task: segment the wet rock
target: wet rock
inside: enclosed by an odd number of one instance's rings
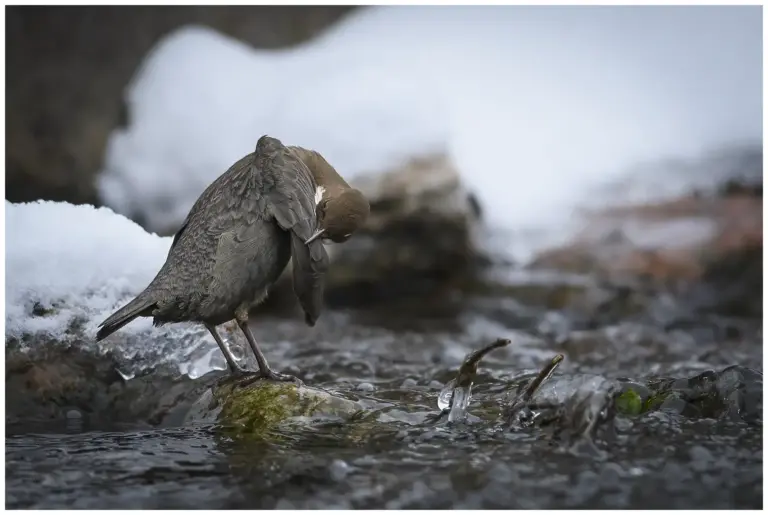
[[[371,392],[375,390],[375,388],[373,384],[366,382],[362,382],[364,383],[361,383],[356,386],[356,390],[364,392]]]
[[[272,428],[290,418],[297,423],[308,417],[350,415],[361,408],[355,403],[312,387],[258,380],[246,386],[229,378],[227,372],[212,372],[194,380],[166,367],[157,367],[126,381],[119,372],[112,354],[96,355],[74,347],[54,346],[33,355],[12,351],[6,355],[6,422],[11,424],[35,421],[66,420],[84,415],[94,424],[124,422],[164,427],[203,423],[221,423],[235,429],[237,433],[255,434]]]
[[[514,429],[536,427],[546,430],[555,439],[561,442],[576,453],[601,456],[602,452],[595,444],[613,436],[613,423],[617,410],[615,401],[620,392],[620,386],[615,382],[600,376],[580,375],[569,377],[559,377],[551,380],[538,389],[524,408],[516,412],[516,417],[509,421]]]
[[[696,416],[700,413],[687,404],[685,400],[673,394],[671,394],[666,396],[658,407],[659,410],[665,411],[673,413],[685,414],[689,416]]]
[[[727,418],[731,420],[743,421],[751,425],[762,425],[762,373],[749,368],[736,365],[725,368],[719,372],[707,371],[688,379],[673,379],[659,380],[655,385],[651,385],[652,393],[644,405],[644,411],[657,409],[677,413],[689,418],[712,418],[716,419]]]
[[[334,481],[341,482],[348,476],[351,471],[351,467],[344,460],[336,459],[329,465],[329,472],[331,477]]]
[[[703,446],[698,445],[693,447],[689,450],[689,454],[691,461],[691,467],[696,471],[703,472],[710,468],[710,463],[715,460],[713,454]]]
[[[739,365],[725,368],[719,375],[715,383],[715,387],[720,398],[724,400],[730,417],[736,419],[740,418],[750,424],[762,425],[762,398],[763,392],[762,373]]]
[[[340,417],[350,416],[362,408],[355,402],[335,396],[324,390],[294,383],[257,380],[245,385],[243,379],[225,379],[212,386],[210,392],[202,396],[185,421],[186,423],[216,422],[226,427],[230,432],[238,435],[259,436],[267,435],[269,431],[284,423],[304,423],[315,417]]]
[[[187,396],[194,393],[196,385],[188,378],[170,376],[167,370],[160,369],[127,382],[120,374],[111,354],[97,356],[75,346],[65,347],[52,344],[32,353],[24,353],[6,347],[6,423],[13,423],[29,421],[66,420],[74,413],[81,413],[94,423],[133,422],[154,425],[162,424],[163,420],[175,407],[182,405]]]
[[[411,378],[407,378],[401,383],[400,388],[412,388],[416,386],[417,385],[417,381],[415,379]]]

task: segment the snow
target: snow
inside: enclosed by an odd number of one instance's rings
[[[204,27],[187,27],[170,34],[152,51],[127,91],[130,124],[111,135],[99,187],[102,200],[118,212],[143,219],[152,230],[173,231],[206,185],[254,146],[262,133],[318,150],[349,180],[386,169],[411,155],[447,151],[484,207],[489,227],[507,235],[495,242],[514,257],[523,259],[573,230],[573,212],[581,207],[597,207],[622,198],[651,199],[675,194],[702,178],[694,173],[674,182],[635,165],[670,158],[693,158],[721,146],[762,142],[762,25],[759,7],[377,7],[357,11],[314,40],[289,50],[260,52]],[[600,187],[618,181],[625,186],[618,196]]]
[[[172,239],[145,232],[139,225],[107,208],[46,201],[15,204],[6,201],[6,340],[46,340],[104,351],[114,347],[119,341],[126,368],[120,372],[130,374],[143,367],[169,361],[183,361],[201,347],[217,347],[205,330],[190,324],[177,324],[154,328],[150,318],[140,318],[120,329],[118,338],[109,337],[97,345],[94,340],[98,324],[147,286],[165,261]],[[209,361],[208,370],[215,365],[223,369],[223,363]],[[83,323],[82,330],[73,329],[79,322]],[[220,354],[214,357],[223,362]]]
[[[131,295],[135,295],[150,282],[165,259],[172,239],[146,233],[140,226],[106,208],[97,208],[87,205],[76,206],[65,203],[45,202],[14,204],[6,201],[6,265],[9,272],[6,283],[6,337],[20,338],[26,333],[45,333],[62,340],[69,323],[78,317],[84,317],[94,324],[99,323]],[[45,309],[56,308],[56,313],[50,316],[35,317],[31,315],[36,304]],[[138,322],[127,327],[135,330],[142,324]]]

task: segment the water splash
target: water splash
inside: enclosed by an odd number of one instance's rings
[[[437,403],[438,407],[441,411],[448,409],[451,405],[451,400],[452,402],[454,388],[456,387],[456,379],[454,378],[447,382],[441,391],[438,397]]]
[[[536,414],[531,411],[528,407],[533,396],[552,375],[564,358],[563,354],[558,354],[548,363],[544,366],[537,376],[530,381],[524,390],[519,393],[510,404],[507,410],[509,418],[517,417],[519,422],[531,422],[536,418]]]
[[[448,416],[448,421],[452,423],[455,422],[460,422],[465,420],[467,415],[467,408],[471,399],[471,384],[466,387],[459,387],[455,388],[452,397],[451,407]]]
[[[134,373],[136,372],[130,372],[126,373],[122,372],[119,368],[114,369],[118,372],[118,374],[124,379],[122,380],[128,381],[134,378],[136,374]]]
[[[471,399],[471,390],[480,360],[492,350],[509,345],[512,341],[500,338],[488,345],[467,355],[458,372],[457,377],[449,381],[439,393],[437,404],[443,414],[448,409],[448,422],[460,422],[465,420],[467,415],[467,408]]]

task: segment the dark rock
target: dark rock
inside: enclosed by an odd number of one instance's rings
[[[178,426],[193,423],[222,423],[239,434],[261,434],[289,418],[349,415],[361,409],[355,402],[336,397],[327,392],[307,386],[258,380],[246,386],[239,380],[232,380],[226,372],[212,372],[194,380],[168,368],[158,367],[126,381],[118,370],[115,357],[109,353],[97,356],[74,345],[67,347],[50,343],[41,350],[28,355],[17,350],[6,351],[6,423],[10,425],[44,421],[62,421],[81,417],[83,413],[92,425],[124,423],[163,427]]]
[[[743,421],[751,425],[762,425],[762,373],[746,367],[735,365],[724,368],[720,372],[707,371],[688,379],[671,379],[659,380],[654,384],[649,384],[652,392],[644,407],[644,411],[658,409],[678,413],[685,417],[692,418],[728,419],[738,421]]]
[[[196,387],[194,382],[184,377],[172,377],[167,370],[157,370],[126,381],[120,373],[113,355],[96,356],[75,346],[64,346],[49,342],[33,352],[26,353],[6,347],[6,423],[50,420],[66,420],[72,410],[78,410],[93,423],[137,422],[152,425],[161,424],[168,413],[184,401],[186,396],[192,394]]]

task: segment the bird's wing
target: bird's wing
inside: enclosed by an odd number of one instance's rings
[[[320,314],[323,300],[323,277],[328,265],[328,255],[321,241],[316,240],[307,245],[295,233],[291,233],[293,289],[305,314],[305,321],[310,326],[314,326]],[[319,262],[310,258],[311,253],[319,253],[322,258]]]
[[[226,298],[228,292],[264,279],[259,275],[266,272],[262,268],[252,266],[253,260],[259,261],[259,257],[274,251],[263,247],[263,243],[268,240],[274,228],[270,228],[268,224],[262,223],[235,226],[221,234],[218,239],[214,256],[214,262],[210,272],[211,280],[207,290],[208,296],[212,299],[219,299]]]
[[[252,174],[261,178],[264,204],[264,209],[273,216],[275,220],[281,228],[294,234],[304,241],[310,238],[318,226],[315,201],[316,183],[307,165],[290,149],[284,147],[281,152],[274,156],[269,166],[262,170],[262,174]],[[324,257],[318,246],[309,246],[311,261],[320,263],[324,261]]]
[[[260,176],[264,182],[262,189],[264,193],[265,209],[270,213],[281,228],[291,233],[291,238],[294,291],[306,315],[305,320],[309,325],[313,325],[319,316],[322,305],[322,285],[329,261],[327,253],[321,241],[317,240],[308,245],[304,243],[314,233],[318,226],[315,199],[316,183],[307,165],[290,149],[285,147],[274,156],[269,164]]]
[[[275,157],[272,164],[269,168],[272,173],[264,179],[272,181],[272,188],[265,188],[269,210],[279,225],[284,229],[295,233],[306,240],[310,237],[316,223],[315,183],[310,171],[300,158],[287,148]]]

